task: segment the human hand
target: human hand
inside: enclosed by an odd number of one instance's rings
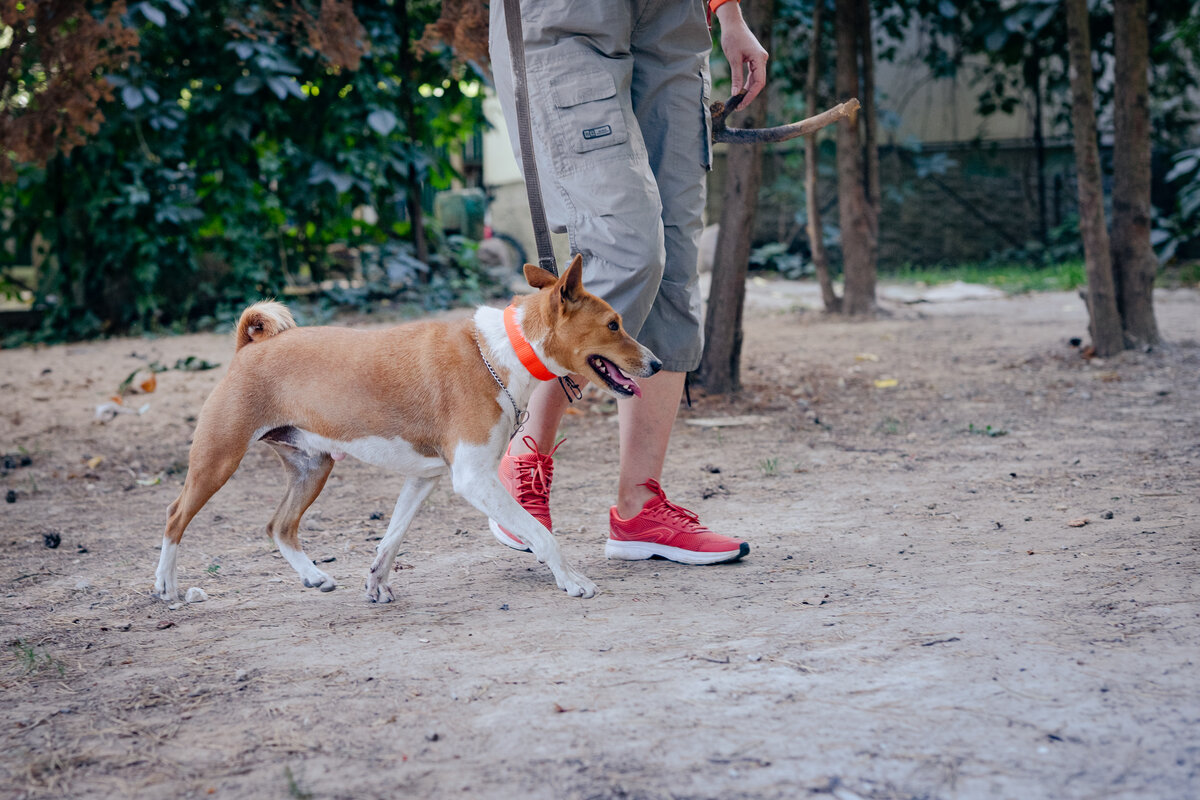
[[[745,90],[745,97],[739,107],[745,108],[765,86],[768,54],[748,27],[742,15],[738,2],[725,2],[714,11],[721,25],[721,47],[730,67],[732,86],[731,96]]]

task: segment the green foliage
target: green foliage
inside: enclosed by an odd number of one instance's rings
[[[885,274],[888,279],[932,285],[957,281],[991,286],[1013,294],[1035,291],[1071,291],[1087,284],[1084,262],[1080,259],[1038,266],[1023,262],[949,265],[942,267],[916,267],[908,265]]]
[[[5,236],[28,242],[36,231],[48,242],[48,258],[41,271],[36,303],[46,312],[40,338],[76,338],[118,331],[184,326],[231,317],[248,300],[279,293],[289,284],[328,279],[338,263],[330,248],[336,244],[362,255],[365,270],[406,286],[435,281],[443,264],[459,262],[451,254],[431,265],[411,263],[412,226],[404,206],[409,192],[446,186],[453,174],[445,151],[483,124],[476,86],[453,78],[448,52],[416,60],[409,48],[438,13],[437,3],[358,3],[354,9],[370,44],[356,70],[337,65],[317,51],[299,23],[274,4],[149,0],[135,4],[125,21],[140,33],[139,57],[124,74],[107,76],[117,98],[103,107],[105,123],[86,145],[52,160],[45,169],[23,168],[15,184],[0,186],[0,221]]]
[[[1173,260],[1180,246],[1200,235],[1200,147],[1181,151],[1174,156],[1172,168],[1166,177],[1166,181],[1175,185],[1178,190],[1174,209],[1170,215],[1156,215],[1154,228],[1151,233],[1151,239],[1160,260],[1165,263]]]

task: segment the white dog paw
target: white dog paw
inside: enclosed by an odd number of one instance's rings
[[[168,590],[164,588],[156,587],[153,596],[158,598],[167,603],[171,603],[178,602],[180,598],[178,591],[175,589]]]
[[[374,586],[367,585],[366,596],[367,600],[372,603],[380,603],[380,604],[393,602],[395,599],[393,591],[389,584],[385,583],[380,583]]]
[[[590,598],[594,596],[596,592],[596,588],[595,584],[585,577],[577,573],[572,572],[566,574],[557,581],[560,588],[566,591],[569,596],[573,597]]]
[[[156,581],[154,590],[152,595],[168,603],[176,602],[180,599],[178,590],[175,584],[168,585],[165,580],[159,579]]]
[[[304,578],[303,582],[306,587],[312,588],[316,588],[323,592],[329,592],[336,589],[336,583],[332,577],[321,571],[317,571],[314,575]]]

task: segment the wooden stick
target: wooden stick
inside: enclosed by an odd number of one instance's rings
[[[712,141],[745,144],[779,142],[815,132],[844,118],[851,118],[861,106],[857,98],[852,98],[815,116],[786,125],[760,129],[745,129],[726,127],[725,120],[728,115],[737,109],[744,97],[744,92],[731,98],[726,103],[714,102],[710,108],[713,124]]]

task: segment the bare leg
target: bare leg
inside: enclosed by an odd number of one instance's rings
[[[638,380],[643,397],[623,400],[617,404],[620,432],[620,470],[617,509],[622,518],[628,519],[637,514],[654,494],[642,484],[650,479],[660,481],[666,453],[683,390],[686,372],[661,372],[650,378]]]
[[[381,603],[391,602],[394,598],[393,592],[389,584],[390,571],[404,536],[420,506],[437,483],[437,478],[420,478],[412,477],[407,480],[402,488],[386,533],[377,548],[377,555],[368,574],[366,584],[366,596],[369,601]]]
[[[536,442],[541,453],[547,453],[553,448],[561,420],[570,403],[558,381],[549,381],[539,385],[532,394],[528,408],[529,417],[519,437],[512,442],[510,451],[512,455],[522,455],[533,452],[523,443],[524,436],[531,436]],[[581,376],[574,375],[576,382],[582,385],[584,382]]]
[[[298,530],[301,517],[323,489],[334,463],[328,454],[309,454],[287,445],[267,441],[280,457],[289,481],[288,489],[267,527],[268,534],[274,539],[282,555],[297,572],[307,587],[319,588],[323,593],[336,589],[336,583],[332,577],[316,567],[303,550],[299,541]]]

